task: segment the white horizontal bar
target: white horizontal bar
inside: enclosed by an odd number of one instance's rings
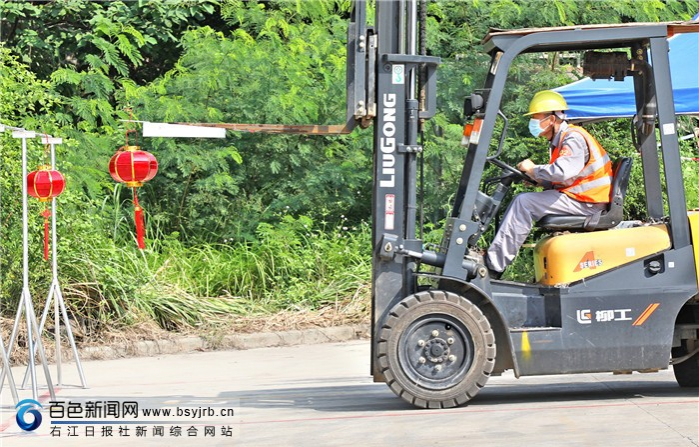
[[[36,136],[36,132],[34,131],[18,130],[12,132],[13,139],[14,138],[35,138]]]
[[[0,123],[0,131],[10,130],[15,131],[23,131],[27,129],[16,127]]]
[[[41,139],[41,143],[46,144],[52,144],[56,145],[58,144],[62,144],[62,138],[52,137],[47,138],[42,136]]]
[[[197,126],[181,125],[161,123],[143,122],[143,137],[172,137],[195,138],[226,138],[226,129],[209,127]]]

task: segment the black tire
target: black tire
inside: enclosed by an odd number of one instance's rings
[[[673,365],[673,370],[676,380],[681,387],[699,387],[699,351],[688,359],[683,361],[680,363]],[[682,347],[672,348],[672,358],[679,358],[686,355],[695,349],[696,343],[691,344],[695,346],[688,346],[687,340],[682,340]]]
[[[405,298],[391,310],[380,332],[377,347],[377,360],[391,390],[403,399],[419,408],[448,408],[462,405],[474,397],[486,383],[495,365],[496,350],[495,337],[489,322],[480,309],[467,299],[451,292],[432,290],[418,293]]]

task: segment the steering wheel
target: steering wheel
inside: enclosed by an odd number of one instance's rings
[[[504,170],[509,172],[509,174],[519,180],[525,181],[532,184],[536,185],[538,182],[523,172],[505,163],[497,158],[493,157],[488,159],[489,162],[499,167]]]

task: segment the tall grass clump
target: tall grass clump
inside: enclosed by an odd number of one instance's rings
[[[352,228],[340,226],[329,228],[318,226],[308,217],[294,217],[286,215],[276,224],[263,223],[258,226],[256,240],[201,244],[188,246],[176,238],[165,238],[155,241],[142,253],[131,244],[117,244],[111,240],[85,241],[80,249],[72,250],[64,257],[61,269],[66,281],[64,293],[73,313],[88,332],[98,332],[103,329],[130,325],[145,321],[155,321],[163,328],[171,330],[221,322],[241,317],[270,314],[287,310],[316,310],[329,305],[337,306],[350,300],[368,284],[370,276],[370,230],[367,224]]]

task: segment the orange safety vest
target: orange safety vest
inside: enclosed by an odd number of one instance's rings
[[[609,203],[610,199],[613,174],[611,160],[602,146],[582,127],[571,125],[561,135],[558,146],[552,151],[550,164],[554,163],[559,157],[565,135],[570,131],[577,131],[585,138],[589,152],[589,160],[578,175],[564,182],[553,182],[553,186],[570,197],[581,202],[604,203]]]

